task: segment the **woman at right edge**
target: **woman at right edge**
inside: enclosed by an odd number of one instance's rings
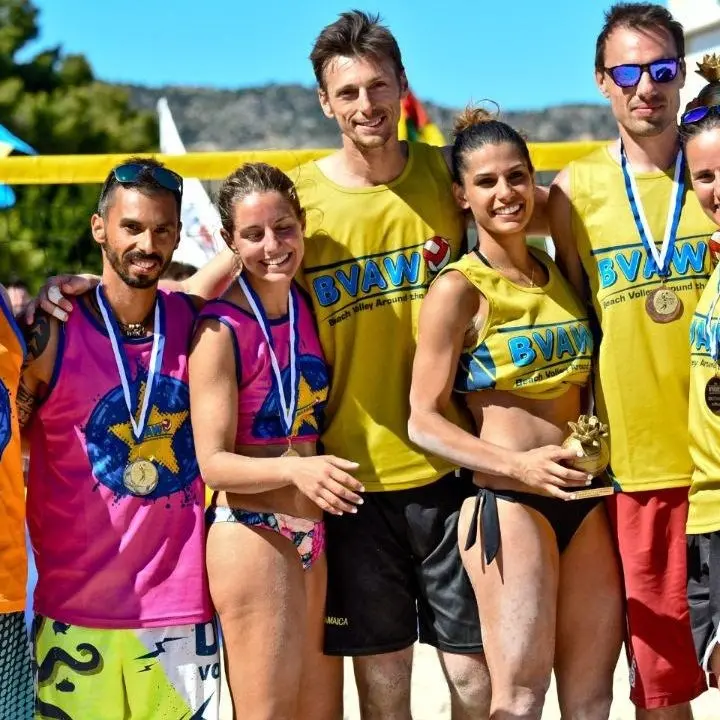
[[[445,268],[430,288],[421,311],[411,394],[410,436],[418,445],[473,471],[479,494],[463,504],[458,531],[463,560],[477,596],[484,646],[492,684],[491,720],[540,719],[553,668],[556,674],[561,717],[606,720],[611,706],[613,674],[622,642],[621,596],[619,575],[604,508],[599,498],[572,500],[572,493],[590,483],[588,475],[566,466],[578,452],[560,447],[571,422],[580,416],[590,371],[592,340],[586,312],[547,254],[527,248],[526,228],[533,212],[535,180],[526,141],[512,128],[479,109],[469,109],[457,119],[452,155],[454,187],[459,206],[472,212],[478,231],[479,249]],[[477,437],[445,419],[453,390],[462,394],[478,429]]]
[[[720,267],[717,263],[719,238],[717,231],[709,241],[715,267],[695,310],[690,329],[691,361],[689,403],[689,444],[694,467],[689,494],[689,508],[687,524],[688,550],[688,602],[694,643],[700,665],[709,676],[709,685],[717,688],[720,675],[720,321],[718,317],[720,305]],[[681,118],[680,133],[694,191],[704,212],[720,229],[720,74],[720,61],[713,56],[706,56],[699,66],[700,74],[711,82],[706,85]]]

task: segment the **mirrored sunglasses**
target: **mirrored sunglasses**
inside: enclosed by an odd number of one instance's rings
[[[687,111],[681,116],[681,125],[695,124],[700,122],[713,113],[720,115],[720,105],[715,105],[711,106],[700,106]]]
[[[675,79],[677,75],[679,67],[679,59],[675,58],[657,60],[646,64],[624,64],[611,67],[606,67],[605,70],[610,76],[615,84],[620,87],[625,88],[633,87],[639,83],[642,76],[643,72],[647,71],[654,82],[659,83],[668,83]]]
[[[113,168],[113,174],[116,180],[122,184],[131,184],[137,182],[140,175],[144,172],[148,173],[160,186],[178,195],[182,195],[183,187],[183,181],[181,176],[169,169],[141,163],[127,163]]]

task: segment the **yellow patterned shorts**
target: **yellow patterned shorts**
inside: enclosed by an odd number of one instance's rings
[[[33,648],[37,686],[36,718],[58,718],[62,720],[177,720],[191,717],[195,720],[218,720],[220,677],[217,628],[214,622],[200,624],[129,630],[92,629],[58,622],[36,614],[33,626]]]

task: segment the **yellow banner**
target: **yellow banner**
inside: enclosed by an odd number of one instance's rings
[[[0,158],[0,182],[12,185],[36,184],[102,183],[111,168],[125,160],[129,155],[112,155],[65,155],[23,156]],[[185,177],[194,177],[203,180],[222,179],[243,163],[262,161],[286,170],[308,161],[322,157],[334,151],[327,149],[307,149],[303,150],[268,150],[225,152],[196,152],[179,156],[155,154],[145,156],[154,157]],[[559,170],[572,160],[583,156],[606,142],[589,142],[553,143],[529,143],[536,170],[541,171]]]

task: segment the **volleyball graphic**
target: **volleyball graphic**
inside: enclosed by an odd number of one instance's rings
[[[712,267],[716,267],[720,258],[720,231],[714,232],[709,241],[709,248],[712,265]]]
[[[444,238],[440,236],[434,236],[426,241],[423,247],[423,256],[429,269],[433,272],[438,272],[449,262],[451,255],[451,250],[449,242]]]

